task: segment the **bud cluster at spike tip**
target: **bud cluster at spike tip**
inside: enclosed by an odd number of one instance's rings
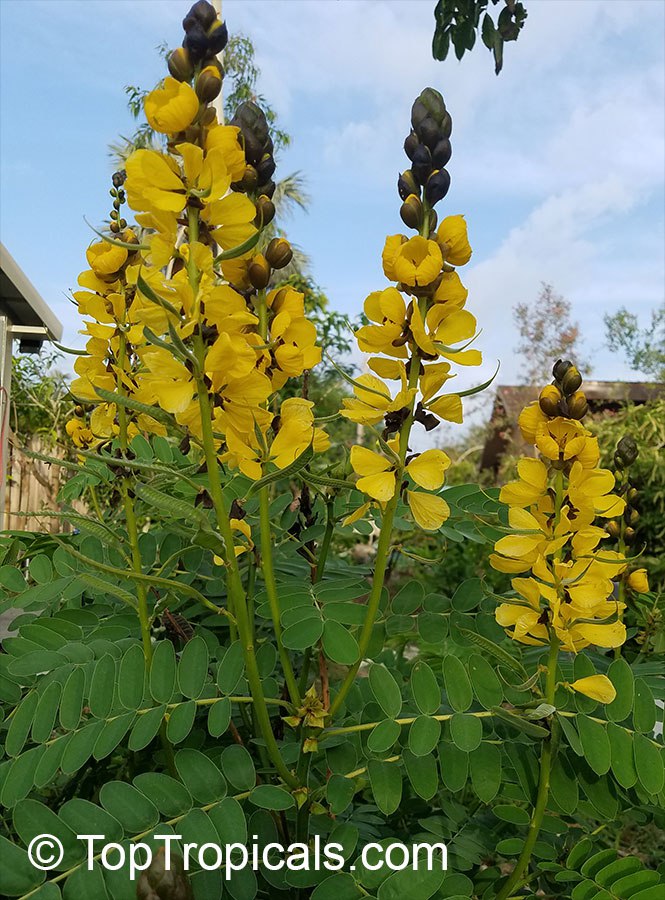
[[[411,130],[404,143],[404,148],[412,166],[398,177],[398,192],[404,203],[400,214],[408,227],[420,228],[422,217],[422,200],[432,207],[447,195],[450,184],[450,176],[445,167],[450,159],[452,151],[450,141],[452,122],[441,94],[432,87],[425,88],[412,106],[411,117]],[[432,213],[431,228],[435,228],[436,220]]]
[[[542,412],[546,415],[552,417],[562,416],[577,420],[582,420],[588,411],[588,404],[584,394],[580,389],[582,382],[582,377],[576,366],[569,361],[558,360],[553,367],[553,382],[543,388],[539,396],[539,405]]]
[[[170,75],[179,82],[190,82],[198,74],[196,90],[200,100],[205,103],[210,102],[220,94],[223,75],[223,71],[216,56],[225,49],[228,39],[227,25],[218,18],[214,7],[205,0],[199,0],[191,8],[183,20],[185,35],[182,45],[171,52],[168,58],[168,66]]]

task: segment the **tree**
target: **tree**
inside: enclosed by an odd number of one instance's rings
[[[580,363],[580,332],[578,323],[571,321],[571,303],[555,291],[552,285],[543,282],[540,293],[534,303],[517,303],[513,309],[513,316],[521,339],[515,349],[522,362],[521,379],[524,384],[539,384],[551,380],[552,361],[562,357],[575,362],[581,373],[588,373],[589,369]]]
[[[452,43],[457,60],[461,60],[465,53],[473,49],[479,30],[484,44],[493,53],[495,64],[495,72],[497,76],[503,67],[503,47],[505,42],[516,41],[527,17],[526,7],[516,0],[503,0],[504,5],[499,14],[496,23],[488,11],[489,0],[439,0],[435,9],[436,24],[433,39],[432,50],[434,58],[442,61],[446,59]],[[501,0],[491,0],[495,7]]]
[[[637,316],[623,307],[613,314],[605,314],[604,321],[606,332],[606,342],[609,349],[615,352],[623,352],[631,368],[647,375],[658,381],[665,381],[665,303],[652,311],[650,327],[640,328]]]

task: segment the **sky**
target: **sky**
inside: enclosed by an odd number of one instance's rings
[[[506,45],[504,71],[496,78],[491,56],[481,43],[461,61],[435,62],[431,56],[434,0],[222,0],[229,32],[250,35],[261,71],[260,92],[268,98],[293,143],[279,158],[278,177],[299,169],[305,174],[312,205],[285,223],[289,237],[311,256],[313,276],[326,292],[333,307],[354,318],[368,293],[386,286],[380,255],[386,235],[402,231],[395,178],[408,164],[402,148],[413,100],[427,84],[441,90],[453,119],[450,193],[438,207],[439,216],[464,213],[475,254],[460,275],[470,291],[467,306],[478,318],[486,364],[468,383],[488,377],[501,359],[500,383],[512,383],[520,376],[512,309],[516,303],[536,301],[541,282],[549,282],[570,301],[584,337],[583,354],[597,380],[639,379],[640,375],[604,346],[603,315],[626,305],[646,326],[652,310],[664,301],[665,5],[661,0],[529,0],[527,24],[517,43]],[[0,237],[65,327],[64,343],[81,347],[76,310],[67,297],[85,263],[84,251],[93,236],[82,217],[98,225],[109,211],[110,142],[134,129],[123,89],[128,83],[150,88],[166,73],[156,45],[177,46],[183,37],[180,22],[190,3],[179,0],[0,0]]]

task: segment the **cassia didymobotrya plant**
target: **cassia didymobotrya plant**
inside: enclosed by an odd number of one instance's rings
[[[64,861],[49,877],[48,890],[121,898],[254,896],[455,897],[569,896],[570,883],[647,892],[656,882],[639,861],[598,847],[590,835],[621,808],[654,808],[663,798],[663,749],[654,737],[653,672],[622,656],[630,596],[648,594],[646,575],[627,555],[624,526],[631,487],[598,467],[598,444],[581,422],[587,406],[575,367],[557,362],[553,382],[519,418],[523,436],[536,452],[518,462],[518,480],[494,491],[471,485],[443,489],[450,458],[441,449],[416,449],[441,422],[462,423],[464,397],[487,388],[450,389],[458,368],[479,366],[476,325],[458,269],[472,257],[464,217],[436,212],[448,192],[452,121],[440,93],[427,87],[413,105],[405,148],[410,167],[398,177],[402,221],[413,234],[388,236],[381,261],[389,285],[369,295],[355,339],[369,370],[352,379],[338,415],[358,426],[357,440],[332,467],[326,460],[338,416],[319,419],[306,387],[323,355],[301,293],[279,280],[293,253],[286,238],[263,239],[262,230],[275,217],[273,145],[265,118],[255,103],[243,103],[229,125],[219,121],[213,103],[220,94],[226,27],[203,0],[186,15],[184,44],[168,56],[169,77],[145,98],[146,121],[164,139],[160,149],[136,149],[113,180],[109,233],[92,243],[74,298],[85,321],[86,351],[77,357],[71,391],[78,404],[67,428],[78,458],[63,497],[83,492],[90,514],[65,513],[78,532],[9,551],[31,565],[7,585],[11,601],[40,614],[23,619],[3,672],[10,686],[1,801],[11,812],[11,874],[0,876],[0,893],[34,897],[44,874],[27,866],[21,846],[45,831],[65,835]],[[98,833],[103,825],[118,838],[152,841],[167,828],[196,842],[275,841],[301,848],[301,871],[264,865],[223,882],[220,871],[165,869],[160,854],[133,885],[125,868],[110,874],[99,861],[88,871],[72,833]],[[425,590],[422,578],[399,579],[399,567],[421,559],[409,549],[409,537],[423,531],[440,543],[468,538],[495,545],[490,564],[510,579],[510,592],[498,598],[480,578]],[[357,855],[368,841],[448,842],[448,869],[370,870]],[[319,838],[343,845],[345,872],[305,866]],[[349,548],[371,532],[376,540],[369,568],[355,561]]]

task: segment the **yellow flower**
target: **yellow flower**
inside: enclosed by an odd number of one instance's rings
[[[621,515],[625,507],[625,500],[611,493],[615,483],[614,475],[609,470],[599,469],[585,469],[580,462],[576,461],[570,469],[568,493],[573,505],[578,509],[583,510],[587,508],[593,509],[597,515],[609,518]]]
[[[155,131],[168,134],[179,132],[187,128],[193,121],[199,110],[199,100],[193,88],[185,82],[180,82],[171,77],[167,77],[164,81],[163,87],[155,89],[145,98],[144,109],[148,122]]]
[[[510,506],[526,507],[538,502],[547,492],[548,471],[545,465],[539,460],[528,458],[519,459],[517,466],[519,477],[518,481],[508,483],[501,488],[499,499]]]
[[[441,251],[437,243],[420,236],[415,236],[398,245],[394,237],[401,238],[401,236],[392,236],[387,239],[383,254],[384,272],[390,280],[398,281],[410,286],[422,286],[430,284],[439,276],[443,263]]]
[[[388,388],[382,380],[366,372],[358,377],[354,386],[355,398],[343,398],[343,409],[339,410],[342,416],[356,423],[372,425],[376,424],[383,420],[386,414],[404,409],[411,403],[415,391],[403,387],[393,399]]]
[[[648,593],[650,589],[648,579],[647,569],[643,568],[639,568],[630,573],[628,577],[628,584],[631,589],[638,593]]]
[[[406,466],[406,471],[419,486],[427,490],[438,490],[443,484],[446,470],[452,462],[446,453],[438,449],[429,449],[420,454]]]
[[[364,304],[364,311],[370,321],[378,324],[368,325],[360,328],[355,332],[359,347],[363,352],[374,353],[384,353],[390,356],[401,358],[406,358],[407,354],[406,342],[399,340],[402,336],[404,330],[406,314],[406,304],[400,292],[394,286],[381,291],[374,292],[367,297]]]
[[[88,262],[96,276],[103,277],[112,275],[120,270],[128,258],[128,251],[125,247],[116,246],[106,241],[101,241],[93,244],[86,250],[86,257]]]
[[[468,240],[467,228],[464,216],[458,215],[445,217],[439,226],[437,233],[438,242],[443,246],[443,255],[446,262],[451,265],[456,266],[464,265],[470,261],[472,250]]]
[[[185,187],[174,159],[169,155],[146,149],[138,149],[131,154],[125,164],[127,175],[125,186],[129,206],[136,211],[164,211],[179,212],[184,209],[187,200]]]
[[[425,530],[437,531],[450,515],[450,509],[446,501],[438,495],[412,491],[407,491],[407,501],[416,523]]]
[[[616,691],[612,683],[608,677],[604,675],[594,675],[575,680],[569,686],[576,691],[601,703],[611,703],[616,697]]]
[[[351,447],[350,460],[354,472],[360,476],[356,485],[359,490],[380,502],[385,503],[394,496],[396,487],[396,478],[393,464],[385,457],[358,444]]]
[[[94,445],[97,441],[92,431],[81,418],[72,418],[66,422],[65,430],[75,446],[82,448],[89,448]]]
[[[575,458],[581,462],[586,468],[591,468],[597,464],[599,457],[598,442],[578,421],[557,417],[552,420],[548,419],[537,427],[535,438],[535,444],[537,448],[545,457],[554,461],[563,461]]]

